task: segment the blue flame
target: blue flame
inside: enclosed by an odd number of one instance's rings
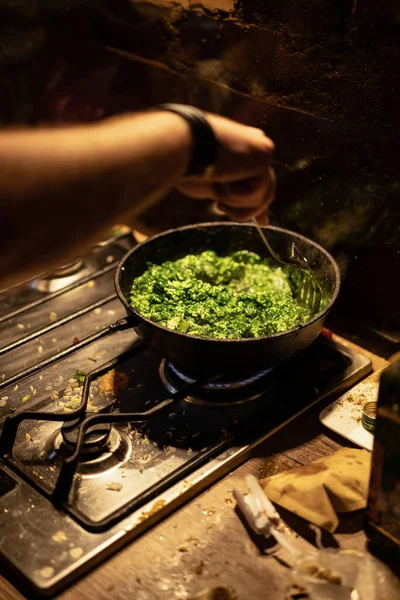
[[[205,386],[205,388],[218,389],[230,389],[233,387],[244,387],[253,383],[259,380],[273,370],[273,367],[269,367],[254,374],[242,380],[230,381],[220,381],[210,383]],[[196,380],[185,375],[175,367],[172,363],[168,362],[168,365],[172,372],[180,379],[186,383],[190,384],[195,382]]]

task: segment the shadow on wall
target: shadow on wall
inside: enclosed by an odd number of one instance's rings
[[[399,113],[395,99],[400,83],[398,37],[398,11],[392,1],[359,0],[352,11],[352,3],[324,0],[320,2],[243,0],[234,4],[228,0],[204,0],[203,6],[187,1],[172,3],[167,0],[99,2],[77,0],[64,2],[10,3],[0,6],[0,74],[3,83],[0,101],[0,117],[4,124],[85,122],[167,101],[187,102],[228,115],[242,122],[262,127],[276,142],[279,167],[278,197],[272,213],[279,224],[313,237],[341,257],[342,270],[348,274],[344,291],[348,306],[372,321],[400,324],[397,303],[400,267],[400,214],[398,166]],[[145,215],[134,225],[147,233],[213,217],[209,204],[187,200],[174,193]]]

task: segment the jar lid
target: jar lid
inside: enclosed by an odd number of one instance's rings
[[[362,424],[364,428],[368,431],[373,432],[375,428],[377,409],[377,402],[369,402],[364,405],[363,409],[362,418]]]

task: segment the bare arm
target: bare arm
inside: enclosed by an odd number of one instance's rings
[[[121,220],[127,212],[140,212],[178,182],[185,171],[189,155],[190,135],[188,126],[179,116],[161,112],[148,115],[113,119],[99,124],[65,129],[1,133],[0,138],[0,221],[2,225],[2,235],[0,241],[0,269],[2,281],[7,284],[26,276],[51,268],[75,256],[92,242],[96,241],[109,226]]]
[[[0,286],[4,287],[44,270],[49,270],[74,257],[99,238],[105,230],[128,215],[137,215],[176,185],[191,196],[216,198],[222,210],[241,220],[249,214],[263,214],[272,194],[268,167],[273,145],[261,132],[210,114],[209,119],[220,143],[220,151],[212,181],[192,180],[184,177],[190,157],[191,137],[189,126],[180,116],[163,111],[109,119],[97,124],[63,129],[0,133],[0,220],[2,227],[0,242]],[[251,185],[244,190],[236,182],[250,177]]]

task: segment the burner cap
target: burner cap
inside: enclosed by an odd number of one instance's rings
[[[45,278],[50,279],[57,277],[65,277],[74,274],[78,271],[83,267],[84,262],[82,258],[77,258],[77,259],[59,267],[55,269],[52,273],[45,276]]]
[[[92,271],[94,265],[89,261],[79,258],[65,265],[59,267],[51,273],[47,273],[31,282],[31,287],[45,293],[53,293],[78,281]]]
[[[84,440],[81,449],[81,454],[85,455],[101,453],[109,441],[111,432],[111,423],[102,423],[91,426],[86,432]],[[71,450],[75,450],[79,429],[81,423],[78,419],[71,422],[65,422],[61,428],[61,432],[64,445]]]

